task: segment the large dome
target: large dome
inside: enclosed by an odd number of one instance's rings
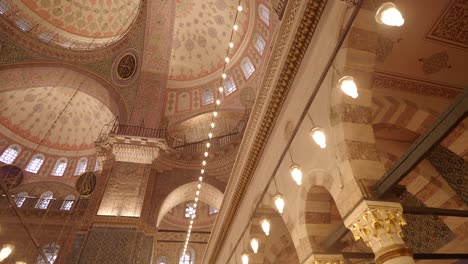
[[[78,92],[74,96],[74,90],[69,88],[61,87],[38,87],[0,93],[0,125],[2,133],[6,133],[5,128],[28,142],[57,150],[68,151],[87,150],[94,149],[94,142],[99,134],[103,126],[112,120],[114,116],[108,108],[95,98],[82,92]]]
[[[56,44],[67,48],[76,49],[91,49],[108,45],[120,39],[128,30],[139,12],[140,0],[97,0],[81,1],[59,0],[0,0],[0,13],[2,13],[22,30],[27,31],[37,36],[40,40]]]
[[[225,0],[210,0],[206,1],[194,0],[176,0],[176,16],[174,24],[175,28],[173,39],[173,45],[169,79],[175,81],[189,81],[198,79],[209,75],[220,69],[224,65],[224,61],[237,9],[237,1]],[[239,29],[233,36],[234,49],[230,53],[231,58],[237,52],[246,35],[249,24],[249,6],[244,6],[243,14],[238,16],[237,21]]]

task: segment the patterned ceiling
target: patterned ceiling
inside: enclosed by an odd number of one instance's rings
[[[223,66],[234,21],[237,10],[237,1],[227,0],[176,0],[176,18],[174,24],[173,46],[169,76],[169,80],[184,81],[195,80],[206,76],[214,72]],[[246,35],[249,23],[249,7],[242,0],[244,9],[238,17],[239,30],[233,36],[234,49],[230,53],[230,58],[236,52]]]
[[[20,90],[4,92],[0,93],[0,124],[4,127],[12,131],[17,135],[31,142],[59,150],[72,151],[93,149],[95,140],[104,125],[108,123],[113,119],[113,115],[110,110],[99,101],[93,97],[78,91],[64,111],[63,110],[74,93],[73,89],[61,87],[39,87]],[[52,126],[52,128],[49,134],[47,133]]]
[[[99,0],[81,1],[59,0],[0,0],[6,13],[9,12],[8,18],[20,28],[27,32],[34,27],[34,33],[42,40],[48,42],[52,37],[54,42],[63,46],[85,48],[87,44],[93,47],[102,46],[113,42],[119,39],[125,34],[139,12],[140,0]]]

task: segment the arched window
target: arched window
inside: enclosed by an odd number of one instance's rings
[[[8,164],[12,164],[19,154],[21,150],[21,147],[15,144],[14,145],[10,145],[3,153],[0,157],[0,161],[4,163]]]
[[[45,257],[46,255],[47,260],[44,260],[41,255],[38,256],[36,264],[53,264],[56,260],[59,252],[60,246],[56,244],[51,244],[44,246],[42,250],[43,250]]]
[[[61,206],[61,210],[71,210],[71,209],[73,205],[75,200],[75,196],[71,194],[66,196]]]
[[[245,77],[247,79],[254,73],[255,69],[254,65],[252,63],[248,57],[244,57],[241,61],[241,67]]]
[[[47,209],[48,206],[50,202],[53,198],[53,194],[51,191],[47,191],[42,194],[41,195],[35,206],[35,208],[40,209]]]
[[[0,1],[0,14],[5,14],[10,10],[10,6],[8,2]]]
[[[213,215],[218,213],[218,210],[217,209],[213,207],[209,207],[209,215]]]
[[[188,203],[187,204],[185,210],[185,215],[184,213],[185,218],[190,218],[194,213],[195,215],[195,211],[194,202],[190,202]]]
[[[63,176],[64,173],[66,169],[68,161],[64,158],[60,158],[56,163],[52,172],[52,176]]]
[[[214,94],[212,89],[210,88],[204,88],[202,92],[202,105],[205,105],[210,104],[214,102]]]
[[[32,27],[32,23],[27,20],[23,18],[19,18],[15,23],[17,27],[18,27],[23,31],[29,31]]]
[[[266,43],[266,41],[262,38],[260,34],[256,33],[255,32],[253,39],[253,43],[256,49],[259,53],[259,54],[263,55],[263,53]]]
[[[18,208],[22,207],[22,206],[26,200],[26,199],[28,195],[28,193],[26,192],[21,192],[15,195],[15,201],[16,205]]]
[[[223,82],[225,83],[223,84],[226,96],[232,93],[237,89],[236,86],[236,85],[232,77],[233,76],[228,76]]]
[[[87,162],[88,162],[87,158],[81,158],[78,162],[77,166],[76,167],[74,175],[77,176],[75,175],[80,175],[85,172],[85,171],[87,167]]]
[[[34,155],[26,167],[25,170],[32,173],[37,173],[43,164],[45,158],[44,155],[40,154],[35,154],[37,155]]]
[[[156,264],[169,264],[168,259],[166,256],[162,256],[158,258],[156,262]]]
[[[194,250],[188,247],[184,255],[182,250],[181,254],[179,264],[194,264],[195,262],[195,257]]]
[[[95,163],[94,170],[95,172],[100,170],[101,167],[99,162],[97,159]]]
[[[270,14],[270,10],[265,6],[263,4],[259,4],[258,9],[259,15],[262,21],[266,23],[265,24],[269,25]]]

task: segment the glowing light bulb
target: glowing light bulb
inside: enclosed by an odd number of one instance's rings
[[[400,11],[397,9],[395,4],[391,2],[389,2],[382,4],[382,5],[378,10],[376,13],[375,18],[378,23],[383,24],[390,26],[396,26],[398,27],[403,25],[405,21]]]
[[[201,189],[201,184],[200,183],[197,185],[198,189]]]
[[[214,128],[215,127],[215,123],[213,122],[210,124],[211,128]]]
[[[201,169],[201,174],[204,174],[205,170],[203,169]]]
[[[298,186],[302,184],[302,172],[301,168],[297,165],[294,165],[290,167],[289,171],[291,176]]]
[[[250,244],[252,249],[255,254],[258,252],[259,244],[259,242],[257,238],[253,238],[250,240]]]
[[[202,166],[206,166],[206,161],[204,159],[202,162]]]
[[[203,177],[201,176],[199,176],[199,181],[202,182],[203,181]]]
[[[234,31],[237,31],[238,29],[239,28],[237,24],[233,26]]]
[[[357,86],[353,77],[351,76],[344,76],[338,80],[338,87],[347,95],[353,98],[357,98],[358,96]]]
[[[198,202],[199,198],[197,197],[196,196],[195,201]]]
[[[224,90],[224,88],[223,87],[219,87],[218,89],[221,94]]]
[[[277,194],[274,198],[274,202],[278,212],[281,214],[283,213],[285,205],[285,201],[283,196],[281,194]]]
[[[230,42],[229,45],[230,48],[233,48],[234,47],[234,43],[232,42]]]
[[[241,258],[242,262],[242,264],[248,264],[249,262],[249,258],[248,254],[244,253]]]
[[[2,261],[7,258],[8,258],[11,253],[13,252],[14,246],[12,245],[7,244],[5,245],[4,245],[0,251],[0,261]]]
[[[218,98],[216,101],[216,105],[220,105],[221,103],[221,102]]]
[[[209,134],[208,132],[208,137],[211,139],[213,135],[211,132]]]
[[[260,223],[263,231],[264,231],[265,235],[268,236],[269,236],[271,225],[270,220],[266,219],[268,218],[263,218]]]
[[[209,149],[211,145],[208,141],[206,144],[207,149],[208,147]]]
[[[326,136],[323,129],[319,127],[316,127],[311,130],[310,134],[315,142],[316,144],[320,146],[321,149],[326,148]]]
[[[196,196],[199,196],[200,192],[198,189],[196,192]]]
[[[237,8],[238,11],[241,12],[243,11],[243,8],[240,4]]]
[[[226,57],[225,60],[226,63],[229,63],[230,60],[229,57]]]
[[[208,157],[209,153],[206,151],[205,153],[204,151],[204,156],[207,157]]]
[[[222,75],[223,80],[224,78],[225,80],[227,76],[224,72]]]
[[[213,112],[213,116],[216,117],[218,116],[218,114],[215,110],[215,112]]]

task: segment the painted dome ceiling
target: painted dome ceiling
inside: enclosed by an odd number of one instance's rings
[[[213,116],[211,112],[199,115],[182,122],[179,124],[169,128],[169,132],[172,137],[180,141],[193,142],[201,141],[207,139],[208,132],[212,131],[214,135],[214,137],[228,134],[232,132],[235,127],[239,124],[244,115],[244,112],[238,112],[220,111],[216,120],[216,129],[213,131],[208,128]]]
[[[8,18],[21,29],[24,31],[29,31],[43,41],[60,45],[64,47],[75,49],[91,49],[107,45],[118,40],[126,33],[139,12],[140,0],[95,0],[81,1],[59,0],[0,0],[0,9],[1,13],[8,14]]]
[[[195,80],[210,75],[223,67],[227,49],[237,9],[237,1],[227,0],[176,0],[176,13],[171,62],[169,75],[169,79],[175,81],[186,81]],[[243,4],[244,8],[243,12],[238,16],[237,21],[239,28],[234,34],[233,39],[234,47],[230,53],[231,58],[239,48],[246,35],[249,24],[249,7]]]
[[[94,142],[99,134],[103,126],[111,121],[114,117],[111,111],[98,100],[82,92],[77,92],[66,108],[68,102],[73,95],[75,90],[69,88],[59,87],[39,87],[20,90],[10,91],[0,93],[0,125],[26,140],[30,142],[54,149],[68,151],[87,150],[94,149]]]

